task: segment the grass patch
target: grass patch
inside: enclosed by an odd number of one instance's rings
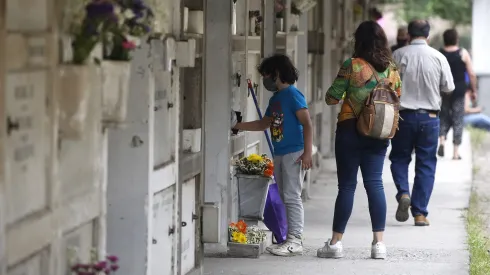
[[[468,130],[470,134],[471,140],[471,144],[473,148],[477,148],[480,147],[484,140],[487,134],[487,132],[483,130],[471,127],[468,127]]]
[[[489,251],[490,247],[487,236],[486,227],[486,220],[480,209],[478,195],[473,190],[470,200],[470,205],[467,214],[467,222],[468,242],[470,253],[470,275],[486,275],[490,274],[490,256]]]
[[[474,164],[473,167],[472,171],[474,176],[476,174],[480,171],[480,166]]]

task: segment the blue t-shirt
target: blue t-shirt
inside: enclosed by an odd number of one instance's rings
[[[296,112],[301,109],[308,108],[304,95],[294,86],[292,85],[289,87],[274,93],[269,102],[265,115],[273,119],[270,129],[272,142],[274,147],[274,155],[283,155],[299,151],[304,149],[303,127],[297,117]]]

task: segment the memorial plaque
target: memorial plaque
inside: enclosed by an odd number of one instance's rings
[[[186,224],[182,228],[182,240],[181,255],[182,253],[181,262],[181,274],[186,274],[192,270],[195,266],[196,224],[192,214],[196,213],[195,209],[196,203],[196,178],[192,178],[184,183],[182,187],[182,197],[187,199],[182,201],[182,213],[181,211],[183,225]]]
[[[49,251],[50,250],[46,249],[40,252],[39,252],[34,256],[22,262],[17,264],[11,268],[7,271],[7,275],[38,275],[53,274],[49,272]]]
[[[48,29],[48,0],[7,0],[6,5],[6,29],[9,31],[44,31]]]
[[[7,124],[6,169],[6,194],[9,198],[7,208],[7,222],[10,223],[34,211],[43,209],[46,204],[46,192],[44,158],[44,121],[46,116],[45,105],[47,74],[43,70],[38,72],[8,73],[6,77],[6,114]]]
[[[27,39],[28,57],[28,62],[30,66],[45,67],[49,66],[49,59],[52,53],[52,49],[53,41],[49,35],[42,35],[40,36],[32,36]]]
[[[17,33],[7,35],[7,44],[6,51],[7,69],[10,70],[20,69],[28,67],[48,67],[50,58],[54,49],[52,37],[48,34],[34,35],[26,35]]]
[[[19,69],[26,66],[29,54],[28,53],[27,40],[24,35],[17,33],[13,34],[8,34],[6,37],[6,53],[5,57],[6,61],[6,66],[7,70]]]
[[[173,136],[175,135],[175,120],[173,116],[174,111],[173,91],[171,85],[171,74],[160,70],[154,72],[155,86],[155,91],[154,96],[155,100],[154,115],[155,116],[154,123],[154,132],[155,136],[154,143],[154,162],[155,166],[158,166],[168,162],[174,157],[175,145]]]
[[[153,206],[154,215],[153,228],[153,232],[152,253],[153,257],[152,262],[152,274],[165,275],[169,275],[173,274],[173,267],[172,256],[174,252],[174,238],[178,238],[174,222],[175,194],[175,185],[174,185],[154,195]],[[175,233],[169,234],[169,230],[175,229]]]

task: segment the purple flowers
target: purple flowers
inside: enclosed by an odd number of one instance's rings
[[[108,17],[114,14],[114,5],[110,2],[102,0],[94,0],[94,1],[87,5],[86,7],[87,19],[95,19],[101,17]]]

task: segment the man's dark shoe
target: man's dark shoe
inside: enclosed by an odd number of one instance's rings
[[[441,157],[444,157],[444,146],[442,145],[440,145],[437,152],[437,155]]]
[[[402,195],[398,203],[398,207],[396,213],[396,220],[400,222],[404,222],[408,220],[409,218],[409,209],[411,202],[410,197],[407,195]]]
[[[415,226],[429,226],[430,224],[428,220],[425,216],[421,215],[418,215],[414,217],[415,222]]]

